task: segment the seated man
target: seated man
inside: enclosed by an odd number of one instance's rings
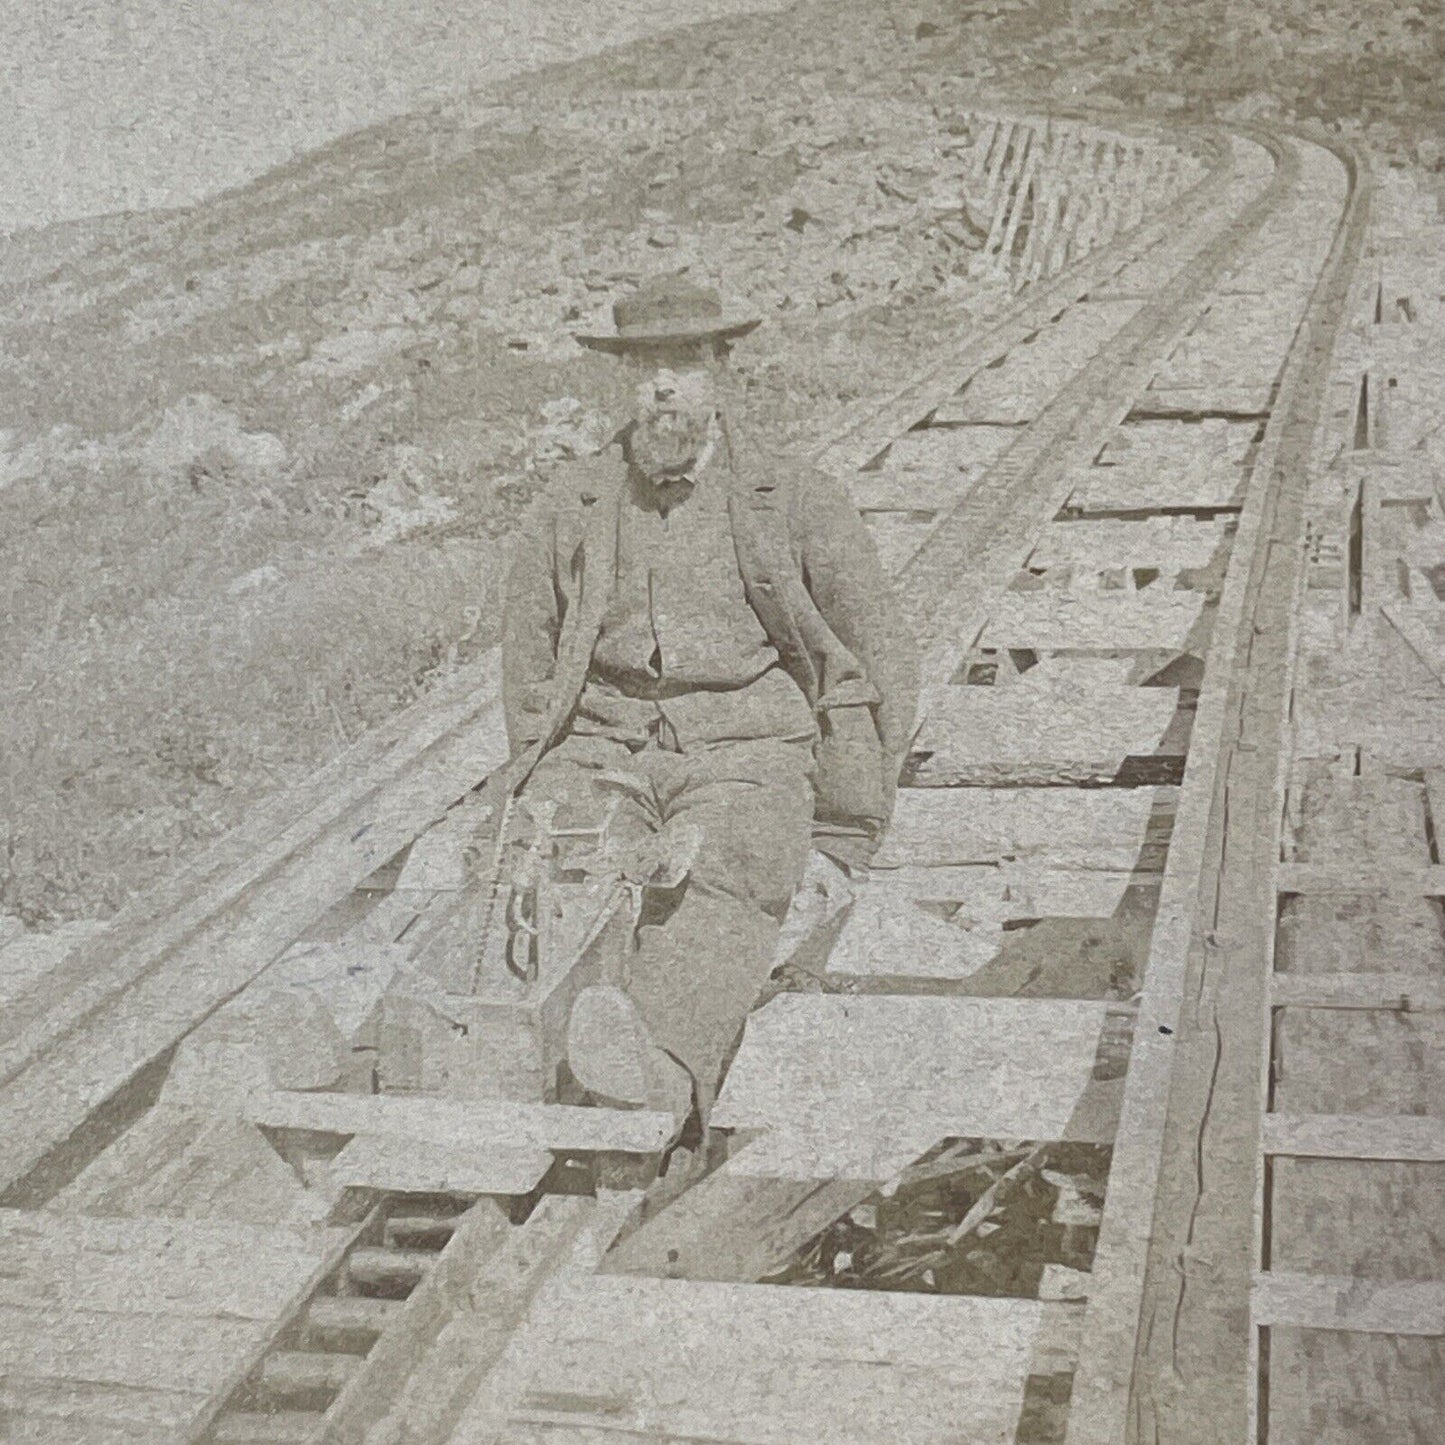
[[[871,539],[839,484],[795,461],[751,455],[725,408],[727,347],[759,323],[725,316],[716,293],[674,278],[648,284],[614,306],[616,334],[578,337],[585,344],[617,355],[636,381],[634,418],[602,453],[574,463],[520,535],[508,581],[503,648],[506,723],[524,799],[554,801],[576,818],[615,805],[611,833],[640,856],[669,836],[688,835],[693,853],[687,877],[674,888],[649,890],[620,983],[584,989],[572,1011],[567,1058],[577,1082],[604,1100],[669,1109],[681,1124],[695,1108],[705,1123],[725,1060],[770,971],[780,925],[814,842],[846,867],[865,864],[887,823],[915,703],[915,669]]]

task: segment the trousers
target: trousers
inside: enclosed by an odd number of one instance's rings
[[[521,797],[557,803],[559,825],[590,826],[613,806],[608,838],[614,847],[643,846],[684,824],[700,829],[701,843],[685,881],[675,889],[649,891],[620,982],[656,1042],[689,1070],[705,1121],[717,1092],[720,1073],[770,972],[781,924],[805,869],[811,842],[813,804],[811,740],[766,739],[712,743],[680,752],[653,741],[640,748],[599,735],[567,735],[539,761]]]

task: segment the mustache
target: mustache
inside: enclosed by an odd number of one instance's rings
[[[706,427],[715,413],[715,408],[672,400],[645,405],[636,410],[635,419],[640,423],[648,423],[701,426]]]

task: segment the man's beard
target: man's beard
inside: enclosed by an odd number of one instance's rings
[[[706,442],[712,417],[711,411],[688,414],[662,411],[639,418],[631,433],[629,447],[631,459],[644,476],[655,481],[678,476],[688,471],[696,461]]]

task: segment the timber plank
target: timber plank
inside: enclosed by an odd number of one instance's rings
[[[0,1374],[12,1379],[52,1380],[194,1394],[199,1409],[262,1336],[263,1326],[257,1321],[211,1317],[154,1315],[144,1317],[144,1327],[120,1328],[114,1312],[59,1308],[45,1309],[0,1305]]]
[[[893,1159],[879,1168],[873,1160],[841,1177],[811,1177],[792,1159],[783,1166],[798,1173],[772,1173],[776,1159],[765,1160],[763,1173],[747,1172],[748,1156],[766,1141],[754,1141],[614,1246],[600,1264],[601,1273],[754,1283],[784,1268],[799,1248],[876,1190],[898,1169]]]
[[[974,1445],[1014,1441],[1032,1349],[1050,1308],[1031,1301],[822,1290],[598,1275],[567,1278],[539,1298],[478,1405],[477,1414],[491,1422],[564,1421],[574,1426],[642,1427],[673,1436],[777,1445],[813,1438],[845,1445],[966,1439]],[[468,1419],[459,1435],[470,1440],[509,1438],[505,1429],[489,1434],[471,1430]]]
[[[1445,896],[1445,865],[1402,863],[1388,869],[1331,864],[1281,863],[1276,870],[1276,887],[1280,894],[1312,895],[1324,894],[1381,895],[1418,898]]]
[[[1263,1121],[1263,1147],[1267,1154],[1303,1157],[1445,1162],[1445,1120],[1438,1116],[1329,1115],[1294,1115],[1267,1113]]]
[[[920,495],[908,491],[910,485],[941,487],[947,482],[962,490],[963,495],[1019,437],[1019,426],[980,424],[945,428],[930,426],[905,431],[893,439],[882,458],[848,477],[850,493],[861,508],[871,486],[898,488],[891,505],[927,505]]]
[[[1296,756],[1337,756],[1342,745],[1359,746],[1385,766],[1408,770],[1445,765],[1445,733],[1437,724],[1445,703],[1445,690],[1432,681],[1422,689],[1414,677],[1399,684],[1371,679],[1368,686],[1305,689],[1295,716]],[[1414,653],[1404,654],[1413,668]]]
[[[212,1317],[269,1322],[295,1289],[297,1278],[308,1276],[341,1239],[344,1231],[257,1227],[193,1220],[111,1219],[37,1211],[0,1210],[0,1307],[169,1317]]]
[[[1230,518],[1200,519],[1184,516],[1152,516],[1129,520],[1060,520],[1044,528],[1027,564],[1034,568],[1054,568],[1067,565],[1094,569],[1155,567],[1165,576],[1206,568],[1233,539]]]
[[[244,1111],[249,1122],[273,1128],[298,1129],[345,1135],[387,1135],[447,1146],[468,1146],[480,1151],[496,1148],[529,1150],[594,1151],[651,1154],[665,1146],[675,1127],[670,1115],[654,1112],[476,1100],[468,1101],[395,1094],[372,1095],[254,1090],[246,1097]]]
[[[847,480],[849,496],[861,512],[918,509],[941,511],[962,503],[999,455],[1017,438],[1016,428],[972,427],[943,433],[927,431],[905,433],[876,468],[850,474]]]
[[[162,1104],[151,1109],[52,1199],[46,1207],[63,1213],[124,1216],[179,1217],[265,1225],[312,1224],[326,1211],[325,1203],[310,1196],[292,1171],[251,1124],[199,1110]]]
[[[959,686],[936,695],[912,744],[914,753],[930,755],[917,768],[914,785],[927,784],[1091,781],[1113,779],[1127,757],[1161,755],[1178,705],[1177,689],[1075,685],[1066,676],[1031,685],[1032,671],[1012,687]],[[1182,736],[1171,749],[1176,757],[1184,753]]]
[[[848,480],[849,497],[865,519],[872,513],[921,512],[936,513],[956,505],[966,497],[977,479],[965,471],[955,469],[919,470],[904,471],[887,470],[854,473]]]
[[[1275,973],[1271,983],[1272,1002],[1277,1007],[1320,1009],[1392,1010],[1405,1013],[1445,1010],[1445,979],[1418,973]]]
[[[714,1111],[713,1122],[721,1128],[779,1128],[804,1138],[812,1134],[924,1137],[925,1145],[945,1136],[1060,1139],[1092,1071],[1107,1006],[1093,1001],[783,994],[752,1015]]]
[[[1253,446],[1257,424],[1214,418],[1203,421],[1135,421],[1116,428],[1093,465],[1076,469],[1067,505],[1084,513],[1199,508],[1229,508],[1239,505],[1249,475],[1245,464]]]
[[[493,1146],[484,1150],[406,1136],[361,1133],[353,1137],[332,1162],[328,1175],[336,1188],[359,1187],[398,1193],[517,1196],[529,1193],[552,1165],[552,1154],[541,1148]]]
[[[1363,1333],[1445,1336],[1445,1282],[1413,1280],[1381,1281],[1352,1276],[1316,1276],[1269,1271],[1256,1276],[1251,1308],[1255,1323],[1262,1326],[1283,1325],[1315,1329],[1329,1329]]]
[[[1307,290],[1296,286],[1284,289],[1267,298],[1251,295],[1216,295],[1189,334],[1179,343],[1158,374],[1168,386],[1192,386],[1206,383],[1221,375],[1239,380],[1273,383],[1309,299]]]
[[[1006,863],[998,866],[875,869],[858,897],[828,957],[827,972],[834,974],[959,980],[969,978],[993,961],[1012,934],[1007,926],[1015,921],[1051,918],[1112,919],[1139,875],[1122,871],[1028,868]]]
[[[1282,851],[1287,861],[1382,872],[1397,866],[1426,865],[1429,857],[1424,786],[1408,779],[1385,776],[1341,776],[1328,774],[1304,778],[1290,786],[1291,816]]]
[[[907,788],[900,790],[893,822],[877,857],[878,867],[995,864],[1005,858],[1041,867],[1130,872],[1138,863],[1153,812],[1173,799],[1173,789],[1099,789],[1003,788],[929,789]]]

